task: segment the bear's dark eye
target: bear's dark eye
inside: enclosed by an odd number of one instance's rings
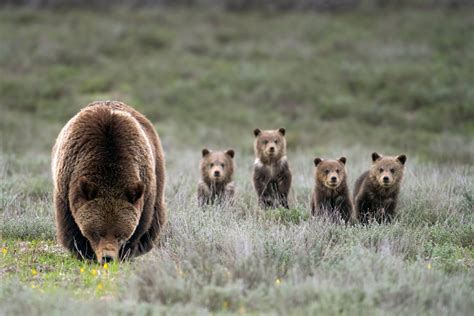
[[[268,143],[268,140],[264,140],[263,143],[265,145],[269,144]]]
[[[214,167],[214,163],[211,163],[210,166],[211,168]]]
[[[338,173],[339,175],[340,170],[338,169],[336,169],[336,173]]]
[[[277,144],[278,144],[278,140],[275,140],[274,143]]]
[[[325,171],[326,174],[329,174],[329,170],[327,168]]]
[[[225,166],[225,164],[222,163],[221,166],[223,169]]]
[[[393,168],[391,168],[390,171],[391,173],[395,173],[395,169]]]
[[[382,168],[380,168],[379,171],[382,172],[385,170]]]

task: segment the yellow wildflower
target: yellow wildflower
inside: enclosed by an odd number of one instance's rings
[[[91,272],[91,273],[93,276],[97,276],[98,272],[96,269],[92,269]]]
[[[97,290],[99,290],[99,291],[104,289],[104,287],[102,283],[98,283],[97,286]]]
[[[229,303],[226,299],[223,303],[222,307],[224,310],[228,309],[229,305]]]
[[[275,284],[275,285],[279,286],[277,285],[280,285],[281,281],[280,279],[276,279]]]
[[[108,263],[104,263],[103,267],[106,271],[107,269],[108,271],[109,267]]]
[[[428,263],[427,265],[427,269],[430,270],[432,269],[432,267],[431,263]]]
[[[80,269],[80,273],[84,273],[85,270],[82,266]]]
[[[34,276],[36,276],[38,273],[36,269],[34,268],[31,269],[31,274]]]
[[[6,255],[8,251],[6,247],[2,247],[2,254],[5,255]]]

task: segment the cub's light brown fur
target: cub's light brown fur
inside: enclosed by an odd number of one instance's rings
[[[54,184],[54,203],[56,211],[57,236],[60,243],[80,258],[95,259],[101,262],[143,254],[151,249],[166,221],[166,209],[164,199],[165,167],[162,149],[159,138],[152,124],[141,114],[123,103],[114,101],[93,102],[83,109],[69,121],[61,131],[53,148],[52,169]]]
[[[374,219],[379,223],[385,221],[390,222],[394,217],[399,195],[400,187],[403,178],[404,168],[406,157],[404,154],[397,156],[387,156],[383,157],[375,152],[372,155],[372,164],[369,170],[363,173],[355,183],[354,196],[354,203],[356,215],[360,222],[367,224]]]
[[[346,161],[346,157],[342,157],[337,160],[323,160],[320,158],[315,158],[314,163],[316,167],[315,172],[315,187],[312,196],[311,205],[312,215],[315,216],[320,215],[326,212],[330,215],[342,218],[345,222],[349,222],[352,218],[353,214],[353,208],[346,181],[347,175],[345,167]]]
[[[259,128],[254,130],[255,139],[254,148],[256,159],[253,171],[253,181],[255,190],[256,190],[260,205],[265,208],[282,206],[288,209],[288,196],[291,185],[292,177],[286,155],[286,142],[285,135],[286,131],[283,127],[277,130],[271,130],[261,131]]]
[[[213,152],[207,149],[202,149],[202,158],[200,163],[201,179],[198,185],[198,202],[200,206],[210,204],[227,202],[232,203],[235,191],[235,186],[233,180],[232,180],[235,167],[234,160],[234,150],[230,149],[226,151],[221,151]]]

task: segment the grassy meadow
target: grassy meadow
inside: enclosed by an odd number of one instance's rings
[[[474,10],[363,10],[336,14],[247,12],[229,13],[201,10],[117,9],[110,11],[67,10],[47,11],[16,8],[0,10],[0,281],[0,315],[180,314],[203,315],[318,315],[322,314],[361,315],[395,314],[470,315],[474,309],[474,70]],[[94,100],[122,100],[147,115],[159,131],[167,161],[166,197],[170,220],[157,249],[130,262],[105,266],[76,260],[56,243],[49,153],[62,126],[80,109]],[[335,158],[346,155],[350,188],[359,174],[369,167],[371,151],[394,155],[405,153],[408,157],[397,217],[394,224],[344,227],[324,218],[310,218],[309,209],[314,157]],[[294,176],[289,210],[259,210],[251,182],[253,128],[269,129],[283,127],[287,128],[288,158]],[[201,148],[236,149],[237,200],[234,206],[197,208],[196,193]]]

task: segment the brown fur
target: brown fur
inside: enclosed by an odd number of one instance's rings
[[[67,123],[60,133],[53,149],[52,167],[54,184],[54,201],[56,212],[57,237],[60,243],[80,258],[95,259],[102,262],[118,258],[122,259],[143,254],[151,249],[166,221],[166,209],[164,199],[165,165],[160,140],[152,124],[141,114],[123,103],[113,101],[93,102],[82,110]]]
[[[288,201],[288,196],[291,185],[292,176],[286,156],[286,148],[285,129],[281,128],[277,130],[271,130],[261,131],[259,128],[254,130],[255,139],[254,148],[256,159],[253,171],[253,183],[258,196],[259,202],[262,207],[277,207],[281,205],[285,208],[289,208]]]
[[[367,224],[374,219],[380,223],[384,221],[390,222],[395,215],[399,192],[404,170],[404,165],[406,161],[406,155],[401,155],[394,157],[387,156],[383,157],[374,152],[372,155],[372,165],[369,170],[363,173],[355,183],[354,195],[355,213],[360,222]],[[387,180],[385,183],[384,178]]]
[[[216,152],[212,152],[207,149],[202,149],[202,158],[200,163],[201,179],[198,185],[198,202],[200,206],[210,204],[227,202],[232,203],[235,191],[234,183],[232,180],[235,167],[234,160],[234,150],[230,149],[226,151]]]
[[[312,215],[315,216],[320,215],[326,212],[334,216],[342,218],[345,222],[349,222],[353,215],[353,208],[346,181],[347,173],[345,168],[346,158],[342,157],[338,160],[323,160],[319,158],[315,158],[314,163],[316,167],[315,174],[315,187],[312,196],[311,205]]]

